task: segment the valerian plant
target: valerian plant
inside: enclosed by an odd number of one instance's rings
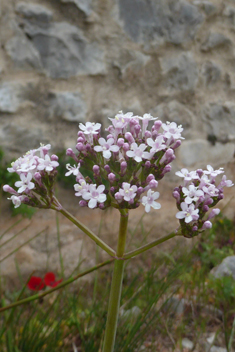
[[[110,247],[65,209],[55,196],[53,188],[59,163],[56,155],[49,155],[50,145],[41,146],[37,149],[31,150],[22,157],[16,160],[7,171],[19,174],[20,180],[15,183],[16,190],[6,184],[3,189],[11,194],[10,199],[17,208],[23,203],[35,207],[53,209],[61,213],[81,229],[114,259],[114,267],[103,347],[103,352],[112,352],[114,348],[123,278],[124,260],[131,258],[173,237],[180,235],[190,238],[211,227],[210,219],[219,213],[219,209],[215,208],[210,211],[223,197],[223,187],[230,187],[234,184],[224,176],[216,184],[216,178],[224,172],[222,168],[215,170],[209,165],[206,170],[189,171],[185,168],[175,174],[183,179],[183,184],[176,188],[173,193],[178,210],[176,216],[179,220],[179,227],[172,233],[135,250],[130,252],[125,251],[128,220],[129,211],[143,205],[145,212],[150,212],[151,208],[157,210],[162,207],[157,201],[160,195],[157,189],[158,183],[171,169],[171,163],[175,158],[175,151],[181,144],[183,128],[174,122],[163,123],[150,115],[135,116],[130,112],[125,114],[121,111],[113,118],[109,118],[111,124],[106,128],[107,134],[106,139],[101,134],[101,124],[92,122],[80,123],[76,147],[67,149],[67,155],[74,159],[74,165],[66,164],[67,171],[65,175],[74,177],[74,183],[75,196],[79,198],[79,205],[83,207],[104,209],[111,207],[118,209],[120,213],[120,223],[116,251]]]

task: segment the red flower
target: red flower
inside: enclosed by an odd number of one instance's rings
[[[28,282],[27,285],[30,290],[38,291],[43,289],[45,285],[43,281],[40,277],[32,276]]]
[[[55,281],[55,274],[53,272],[49,272],[45,274],[44,278],[44,282],[46,286],[55,287],[60,283],[62,282],[62,279],[61,279],[57,281]]]

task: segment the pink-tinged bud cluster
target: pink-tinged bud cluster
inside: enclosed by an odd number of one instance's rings
[[[88,122],[79,126],[81,130],[78,134],[76,149],[78,152],[73,155],[72,149],[67,149],[67,155],[72,156],[78,166],[71,167],[67,164],[67,176],[72,175],[76,176],[75,195],[82,198],[81,205],[93,208],[97,207],[104,209],[110,206],[120,209],[133,209],[138,207],[141,203],[145,206],[145,211],[149,212],[151,207],[155,209],[160,209],[160,204],[155,201],[159,197],[159,193],[155,191],[158,183],[171,168],[170,164],[175,158],[174,150],[181,145],[181,133],[184,129],[180,126],[177,126],[174,122],[165,124],[148,114],[142,116],[135,116],[130,112],[125,114],[121,111],[113,118],[109,118],[112,124],[105,129],[108,133],[106,138],[100,136],[101,124]],[[150,120],[153,126],[148,129]],[[142,195],[145,191],[147,195]],[[91,194],[93,191],[94,197]]]
[[[219,214],[220,210],[216,208],[211,211],[209,215],[206,213],[223,198],[223,188],[233,186],[232,181],[226,179],[225,174],[222,178],[221,182],[217,185],[215,180],[217,176],[224,172],[222,168],[215,170],[209,165],[208,165],[206,170],[199,169],[195,171],[190,172],[186,169],[176,172],[176,175],[184,179],[184,184],[174,189],[173,196],[176,200],[177,207],[179,211],[176,215],[180,222],[182,234],[186,237],[194,237],[204,230],[211,228],[212,224],[209,220]]]
[[[31,150],[11,164],[11,167],[7,169],[11,173],[16,172],[19,176],[20,180],[15,182],[16,190],[7,185],[3,185],[3,190],[13,195],[9,198],[17,209],[22,203],[41,208],[50,208],[52,200],[52,189],[57,172],[56,168],[59,164],[57,155],[49,156],[50,144],[47,145],[42,145],[37,149]],[[75,166],[69,170],[69,174],[78,172]]]

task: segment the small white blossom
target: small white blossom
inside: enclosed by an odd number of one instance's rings
[[[113,138],[109,138],[107,141],[103,138],[99,138],[99,142],[100,146],[96,146],[95,145],[94,150],[98,152],[102,152],[105,159],[110,159],[111,155],[111,151],[114,152],[118,152],[120,148],[116,145],[112,145],[114,144],[114,140]]]
[[[59,165],[60,164],[56,161],[51,161],[50,157],[47,153],[45,156],[45,159],[41,158],[38,158],[38,162],[39,164],[37,168],[39,170],[46,170],[44,171],[49,172],[51,171]]]
[[[166,145],[164,143],[164,137],[161,135],[159,136],[155,139],[155,142],[152,138],[148,138],[147,140],[147,144],[151,147],[150,153],[155,154],[157,152],[166,148]]]
[[[101,124],[99,123],[86,122],[86,124],[85,125],[81,123],[79,124],[79,128],[82,130],[84,134],[98,134],[100,130],[101,126]]]
[[[145,210],[146,212],[150,212],[151,207],[155,209],[159,209],[161,208],[161,204],[157,202],[154,201],[159,198],[159,192],[155,192],[150,189],[149,189],[147,193],[147,196],[143,196],[141,200],[141,203],[145,206]]]
[[[135,161],[140,162],[144,159],[151,159],[152,155],[148,152],[144,152],[144,151],[147,147],[148,146],[143,143],[138,146],[136,143],[132,143],[131,146],[131,150],[127,151],[126,154],[129,157],[134,158]]]
[[[197,202],[199,198],[199,197],[204,196],[204,192],[202,190],[198,190],[194,185],[189,185],[189,189],[188,189],[185,187],[182,188],[183,193],[186,195],[185,202],[185,203],[190,204],[194,201],[195,202]]]
[[[16,187],[19,187],[18,192],[18,193],[22,193],[26,190],[30,190],[34,188],[35,186],[36,185],[32,182],[30,182],[32,179],[32,174],[30,173],[28,173],[26,177],[25,174],[21,173],[20,176],[21,181],[16,181],[15,184]]]
[[[83,193],[82,195],[83,199],[88,200],[89,200],[88,205],[88,207],[92,209],[96,207],[97,205],[97,203],[103,203],[106,201],[107,197],[103,192],[105,190],[105,186],[103,185],[101,185],[96,188],[96,184],[91,184],[90,186],[89,184],[89,189],[88,191]]]
[[[89,183],[88,185],[84,179],[80,179],[79,182],[81,184],[76,184],[75,183],[74,188],[77,193],[75,193],[75,196],[83,196],[84,193],[88,192],[89,188]]]
[[[80,164],[80,162],[77,166],[77,168],[74,164],[73,168],[70,164],[66,164],[66,169],[69,170],[69,171],[65,173],[65,176],[70,176],[72,174],[75,176],[81,175],[82,176],[80,172],[79,173]]]
[[[207,165],[207,172],[205,169],[204,174],[210,175],[213,179],[214,178],[218,175],[222,173],[224,173],[223,168],[217,169],[219,170],[214,170],[212,166],[211,165]]]
[[[181,136],[181,132],[183,131],[183,129],[181,125],[177,126],[178,125],[174,122],[171,122],[171,123],[167,121],[166,125],[164,122],[162,125],[162,127],[164,131],[164,136],[169,139],[173,138],[174,139],[185,139]]]
[[[123,182],[122,184],[122,188],[119,189],[120,196],[121,195],[124,199],[125,201],[130,202],[132,203],[134,198],[135,198],[137,190],[137,186],[129,184],[130,183]]]
[[[192,204],[188,205],[187,203],[183,202],[182,201],[181,206],[182,211],[181,211],[176,214],[176,218],[181,219],[185,219],[185,222],[188,223],[199,218],[198,211],[199,213],[199,209],[195,209],[194,204]]]
[[[14,206],[14,208],[18,208],[20,206],[23,199],[21,199],[25,197],[21,196],[17,196],[13,195],[9,198],[6,199],[11,200]]]

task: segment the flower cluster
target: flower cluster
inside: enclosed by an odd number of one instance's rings
[[[158,199],[159,195],[155,190],[158,185],[158,180],[162,179],[165,174],[171,170],[170,164],[175,158],[174,150],[181,145],[181,133],[184,129],[173,122],[163,123],[149,114],[144,114],[143,117],[139,116],[133,116],[133,113],[129,112],[125,114],[121,111],[113,118],[109,118],[111,123],[106,130],[108,133],[106,139],[100,136],[101,124],[88,122],[85,124],[80,123],[76,147],[77,152],[76,155],[70,147],[67,151],[67,155],[71,156],[77,164],[73,166],[68,164],[66,176],[73,174],[76,178],[77,183],[74,185],[75,195],[82,198],[79,202],[80,206],[87,206],[90,208],[97,208],[104,209],[110,206],[120,209],[133,209],[138,207],[141,203],[145,206],[145,211],[149,212],[151,208],[158,209],[162,206],[154,200]],[[146,191],[148,195],[143,195]],[[148,130],[148,128],[151,122],[151,126]]]
[[[3,185],[3,190],[13,195],[10,197],[16,209],[23,203],[36,207],[44,208],[48,208],[51,206],[52,198],[52,187],[54,183],[56,172],[57,174],[56,168],[59,164],[57,155],[49,156],[50,144],[46,145],[42,145],[37,149],[31,150],[11,164],[11,167],[7,169],[11,173],[15,172],[19,175],[20,181],[15,182],[15,186],[18,188],[17,191],[8,185]]]
[[[52,288],[57,286],[58,285],[62,282],[62,279],[61,279],[57,281],[56,282],[55,275],[53,272],[49,272],[45,274],[44,279],[40,278],[42,277],[32,276],[30,279],[27,284],[27,286],[30,290],[37,291],[41,290],[46,286],[52,287]]]
[[[176,199],[177,207],[180,211],[176,215],[180,222],[182,234],[186,237],[193,237],[205,229],[211,228],[212,224],[209,220],[219,214],[220,210],[216,208],[211,211],[209,215],[206,215],[210,208],[214,207],[223,197],[223,188],[233,186],[232,181],[228,180],[224,174],[222,179],[217,186],[215,181],[216,177],[224,172],[222,168],[215,170],[209,165],[208,165],[206,170],[199,169],[195,171],[190,172],[186,169],[176,172],[176,175],[184,179],[184,185],[174,189],[173,196]]]

